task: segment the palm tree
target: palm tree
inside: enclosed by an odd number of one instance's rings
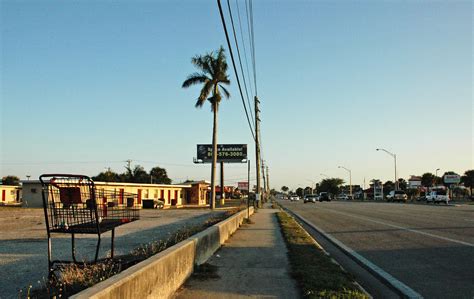
[[[210,203],[211,209],[215,209],[215,174],[217,159],[217,115],[220,102],[222,98],[221,94],[221,90],[225,97],[229,99],[230,95],[229,93],[222,85],[224,84],[229,85],[230,81],[227,74],[228,67],[223,47],[221,46],[217,52],[208,53],[203,56],[198,55],[192,58],[191,63],[201,71],[192,74],[183,82],[182,87],[186,88],[196,84],[203,84],[200,94],[195,105],[196,108],[202,108],[205,102],[209,101],[211,105],[211,110],[213,113],[213,132],[212,143],[213,151],[211,171],[211,198]]]

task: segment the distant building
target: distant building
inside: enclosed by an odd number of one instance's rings
[[[417,176],[411,175],[408,181],[408,188],[411,189],[418,189],[422,186],[421,184],[422,178],[419,176]]]
[[[0,185],[0,205],[2,205],[19,204],[21,201],[21,187],[19,186],[4,185]]]
[[[123,205],[127,204],[126,193],[132,193],[137,195],[133,204],[142,207],[144,200],[161,200],[164,204],[164,208],[177,207],[181,207],[185,205],[192,205],[203,206],[208,204],[209,183],[202,181],[185,184],[176,185],[160,184],[130,183],[116,182],[94,182],[96,189],[96,195],[104,203],[114,203],[117,205]],[[27,181],[22,181],[23,185],[23,206],[28,207],[43,207],[42,196],[42,188],[40,180],[29,180]],[[103,190],[113,191],[118,195],[109,198]]]

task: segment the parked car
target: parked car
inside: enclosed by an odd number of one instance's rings
[[[304,199],[304,203],[311,202],[316,203],[317,199],[317,195],[313,194],[307,194],[309,195],[305,195]]]
[[[325,201],[331,201],[330,195],[326,192],[321,192],[319,195],[319,200],[320,202]]]
[[[342,194],[337,195],[336,199],[339,200],[349,200],[349,198],[346,194],[340,193]]]
[[[426,202],[429,203],[433,202],[434,203],[438,203],[443,202],[447,204],[450,200],[449,196],[445,190],[436,190],[429,192],[426,196]]]
[[[417,198],[416,197],[416,201],[426,201],[426,196],[428,195],[424,192],[421,192]]]
[[[387,201],[392,202],[406,202],[408,197],[406,193],[405,192],[401,190],[396,190],[398,191],[390,191],[388,195],[386,197]]]
[[[290,201],[299,201],[299,196],[295,195],[290,195],[289,197]]]

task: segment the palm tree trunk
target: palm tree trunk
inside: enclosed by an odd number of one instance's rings
[[[210,207],[211,209],[215,209],[216,204],[215,191],[215,175],[216,171],[217,155],[217,121],[218,105],[219,104],[215,103],[213,108],[214,117],[213,118],[213,133],[212,142],[213,150],[212,155],[213,155],[212,159],[213,159],[212,163],[211,172],[211,194]]]

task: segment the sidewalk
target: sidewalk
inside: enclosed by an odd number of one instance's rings
[[[289,275],[289,264],[287,256],[287,250],[276,217],[277,209],[271,209],[268,205],[250,217],[254,224],[244,224],[207,262],[217,267],[218,278],[198,279],[192,276],[179,291],[175,294],[175,298],[183,299],[188,298],[296,298],[300,297],[295,281]]]

